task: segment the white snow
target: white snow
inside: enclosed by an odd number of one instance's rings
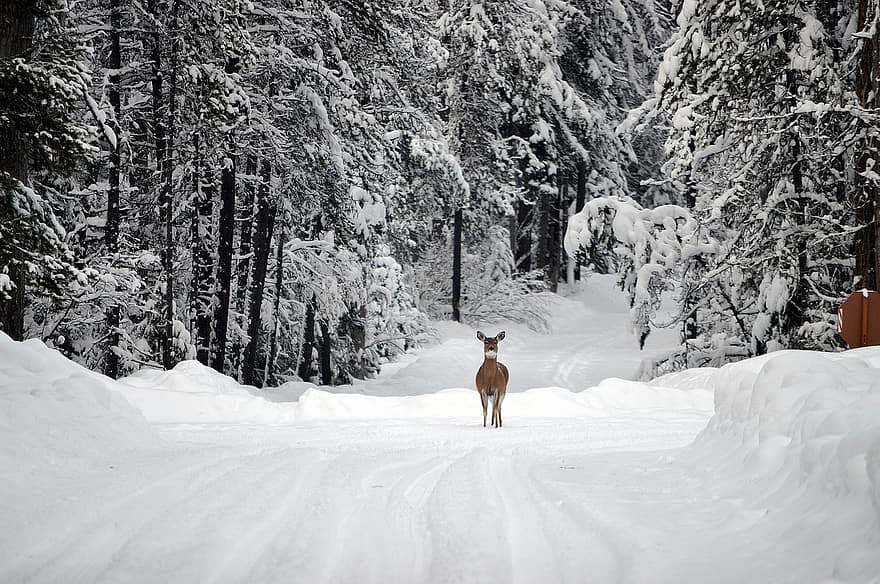
[[[194,362],[183,362],[170,372],[142,371],[117,383],[78,367],[37,341],[17,343],[0,336],[0,582],[439,582],[631,582],[635,583],[878,582],[880,563],[880,347],[831,354],[784,351],[716,369],[687,370],[645,383],[630,381],[640,357],[628,332],[626,299],[612,291],[611,278],[592,276],[581,290],[550,305],[553,332],[542,336],[503,322],[485,332],[507,331],[498,356],[512,371],[502,430],[484,429],[472,377],[481,357],[474,329],[450,323],[440,326],[442,342],[387,366],[377,379],[343,388],[320,388],[301,382],[266,390],[245,387]],[[675,338],[658,335],[649,351],[667,350]]]
[[[75,465],[76,459],[122,452],[126,450],[159,445],[159,439],[139,411],[118,392],[115,384],[107,378],[78,366],[36,340],[15,343],[0,331],[0,466],[6,479],[13,468],[20,471],[45,465]],[[0,529],[0,538],[9,535],[5,529]]]

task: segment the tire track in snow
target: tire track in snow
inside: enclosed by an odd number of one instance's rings
[[[252,504],[232,518],[238,522],[234,544],[206,573],[200,581],[207,584],[233,582],[266,582],[276,563],[272,555],[285,552],[277,548],[277,542],[282,534],[298,528],[291,520],[297,504],[304,499],[305,488],[310,478],[316,475],[318,463],[307,453],[285,450],[277,455],[284,462],[261,482],[250,496]]]
[[[341,545],[335,567],[323,582],[353,583],[423,582],[425,578],[425,566],[431,556],[431,544],[429,526],[424,513],[424,502],[433,490],[436,477],[442,476],[451,463],[447,457],[430,456],[426,459],[418,453],[393,451],[359,457],[358,489],[351,499],[353,505],[339,529]],[[402,457],[404,462],[387,463],[389,457]]]
[[[632,544],[625,541],[620,533],[591,513],[567,491],[545,479],[537,477],[533,468],[524,474],[534,494],[542,518],[541,525],[548,526],[560,543],[555,549],[560,564],[566,566],[564,582],[580,582],[579,574],[589,573],[592,581],[621,583],[629,581],[632,562]]]
[[[507,582],[511,580],[513,569],[508,539],[509,529],[499,491],[490,474],[489,467],[492,454],[485,448],[478,448],[458,458],[440,476],[427,502],[428,521],[431,531],[431,563],[427,581],[453,584],[457,583],[480,584]]]
[[[490,462],[491,475],[501,500],[508,525],[507,535],[510,558],[512,582],[526,584],[538,582],[550,583],[563,581],[556,560],[555,547],[558,543],[549,540],[541,518],[536,515],[534,493],[528,492],[522,483],[521,475],[515,472],[511,452],[506,452],[500,456],[496,454]],[[539,524],[542,529],[535,529]]]
[[[242,526],[240,518],[267,479],[276,474],[286,463],[271,453],[260,453],[255,455],[235,456],[223,460],[223,473],[215,474],[205,481],[199,480],[195,488],[183,489],[183,494],[169,493],[166,504],[152,510],[134,529],[119,534],[119,548],[109,557],[106,568],[95,578],[95,582],[139,582],[145,569],[144,562],[159,556],[165,557],[161,567],[169,576],[183,580],[200,581],[216,563],[218,558],[226,555],[238,545],[238,536]],[[173,548],[174,553],[166,553]]]
[[[355,452],[347,451],[335,456],[324,454],[314,478],[305,481],[299,504],[288,518],[290,529],[278,543],[271,562],[265,563],[257,573],[260,577],[257,581],[270,583],[291,581],[307,583],[316,582],[334,582],[333,573],[338,563],[347,563],[351,560],[343,555],[343,536],[348,528],[348,519],[354,511],[354,500],[358,490],[357,469],[363,462],[363,457]]]
[[[327,529],[321,525],[319,511],[327,508],[326,493],[323,499],[318,499],[326,490],[328,483],[328,470],[335,460],[316,450],[290,449],[278,455],[285,461],[264,492],[264,486],[257,487],[256,497],[265,497],[265,506],[260,507],[261,512],[254,512],[247,527],[242,530],[243,545],[236,549],[224,564],[213,567],[210,572],[215,583],[256,582],[263,584],[301,582],[318,582],[316,574],[324,568],[324,564],[315,564],[315,559],[321,559],[325,547],[321,545]]]
[[[63,526],[46,526],[40,531],[48,536],[26,552],[19,565],[8,567],[12,575],[26,573],[32,574],[29,578],[20,577],[23,582],[94,582],[101,567],[94,563],[111,550],[116,551],[125,543],[120,538],[119,529],[126,524],[145,520],[142,514],[137,513],[138,506],[144,503],[151,512],[147,519],[160,513],[173,503],[155,508],[155,501],[167,501],[183,484],[182,491],[193,490],[228,472],[228,458],[213,458],[193,468],[188,466],[150,466],[146,471],[153,474],[165,472],[169,467],[178,469],[142,485],[140,477],[131,477],[145,470],[135,468],[113,475],[114,482],[106,492],[84,496],[83,507],[89,515],[82,517],[82,509],[78,508],[63,516],[55,516],[53,520],[63,522]],[[140,486],[118,497],[115,491],[136,483]],[[92,563],[84,564],[80,558],[90,558]],[[102,498],[99,504],[91,498]],[[88,513],[100,508],[100,513]]]
[[[553,380],[556,385],[574,391],[581,391],[590,385],[581,377],[578,379],[572,379],[574,371],[585,362],[591,363],[596,352],[597,341],[591,340],[577,343],[572,352],[566,354],[558,363],[554,368]]]
[[[258,582],[262,583],[321,582],[321,574],[326,571],[328,562],[338,560],[333,549],[333,536],[338,526],[335,519],[346,512],[346,508],[335,508],[327,496],[328,489],[339,480],[331,476],[332,470],[336,465],[347,462],[315,451],[304,453],[310,459],[305,466],[300,465],[301,452],[295,459],[293,453],[286,454],[288,473],[279,473],[268,495],[279,494],[270,503],[267,514],[254,518],[254,525],[246,539],[248,545],[240,551],[241,558],[232,573],[219,567],[215,573],[215,582]]]
[[[348,451],[336,456],[323,455],[302,473],[295,490],[287,495],[269,523],[253,540],[265,549],[246,573],[242,570],[237,578],[218,578],[216,582],[306,583],[317,582],[410,582],[404,575],[413,572],[413,555],[407,550],[419,541],[413,537],[417,530],[405,523],[400,530],[388,515],[389,503],[382,489],[373,489],[371,475],[380,463],[375,460],[375,454]],[[391,475],[396,476],[404,471],[397,468],[408,465],[393,465]]]
[[[391,582],[420,582],[425,580],[431,556],[431,539],[425,506],[439,479],[452,463],[447,456],[430,456],[429,458],[388,465],[366,475],[362,484],[363,494],[366,498],[361,515],[365,522],[361,529],[370,530],[370,518],[383,518],[387,527],[377,535],[379,540],[368,543],[368,549],[359,551],[380,562],[374,562],[369,581],[378,583]],[[340,582],[354,582],[361,581],[355,572],[340,578]],[[375,553],[377,549],[387,551],[384,555]]]

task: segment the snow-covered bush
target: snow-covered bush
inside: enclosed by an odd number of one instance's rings
[[[402,265],[391,255],[379,255],[373,259],[368,294],[369,301],[367,306],[368,324],[367,334],[371,345],[380,357],[387,359],[396,356],[434,336],[426,314],[420,311],[416,305],[411,285]],[[385,247],[384,252],[390,251]]]
[[[91,260],[91,266],[78,271],[77,276],[68,282],[63,294],[35,296],[30,304],[26,313],[28,328],[49,346],[57,349],[70,359],[93,370],[103,370],[111,333],[106,328],[106,314],[114,305],[120,309],[119,341],[112,349],[119,358],[119,373],[128,374],[144,366],[161,366],[160,339],[165,334],[161,306],[162,285],[160,257],[148,252],[120,253],[113,257],[98,257]],[[194,358],[195,350],[189,332],[182,321],[174,319],[172,329],[172,348],[176,361]]]
[[[703,255],[713,254],[718,247],[687,209],[676,205],[665,205],[652,209],[645,209],[628,197],[609,197],[590,200],[581,211],[570,218],[564,244],[567,253],[573,257],[581,250],[592,252],[599,246],[607,247],[610,240],[614,242],[613,251],[619,259],[620,285],[630,296],[633,331],[643,345],[654,323],[654,318],[662,302],[664,293],[676,291],[676,285]]]

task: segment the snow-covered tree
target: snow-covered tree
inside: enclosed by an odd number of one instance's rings
[[[776,348],[832,348],[836,346],[834,315],[839,298],[852,286],[851,240],[853,230],[858,228],[850,192],[854,155],[872,132],[873,115],[858,105],[846,64],[850,16],[846,11],[801,2],[684,2],[655,82],[655,93],[623,126],[644,128],[657,121],[670,120],[663,175],[718,246],[712,255],[694,256],[679,280],[684,348],[722,359],[763,353]]]
[[[84,277],[74,266],[74,258],[65,242],[66,230],[56,213],[74,185],[69,181],[77,165],[94,149],[95,122],[107,131],[107,139],[112,142],[115,138],[90,94],[90,78],[74,17],[67,2],[6,2],[0,10],[0,161],[0,291],[0,327],[13,338],[22,339],[25,334],[26,289],[33,285],[32,296],[62,297],[68,293],[67,282],[84,283]]]

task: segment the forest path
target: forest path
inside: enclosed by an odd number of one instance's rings
[[[538,334],[519,324],[509,323],[478,325],[486,334],[493,336],[502,329],[506,330],[506,338],[499,346],[499,358],[510,370],[509,392],[518,392],[540,387],[560,387],[574,391],[582,391],[608,378],[635,379],[643,360],[654,357],[678,346],[678,332],[674,330],[656,330],[647,339],[645,350],[641,351],[631,331],[629,308],[626,297],[616,286],[616,276],[591,274],[573,290],[562,288],[558,296],[547,294],[545,298],[550,333]],[[443,339],[441,343],[405,356],[398,362],[385,365],[380,377],[357,385],[338,388],[340,392],[354,391],[374,395],[409,395],[431,393],[447,388],[474,387],[474,375],[482,360],[482,345],[475,337],[473,328],[448,322],[438,324]]]
[[[73,477],[57,476],[40,488],[45,507],[21,527],[13,549],[4,550],[0,581],[65,582],[581,582],[587,574],[593,582],[627,582],[639,549],[653,544],[657,523],[636,528],[630,518],[613,515],[622,492],[654,510],[666,510],[673,487],[683,485],[683,478],[668,466],[662,453],[643,451],[685,445],[706,422],[706,412],[691,412],[655,419],[628,416],[600,419],[533,419],[510,417],[502,430],[483,429],[475,421],[398,420],[269,427],[230,425],[172,425],[161,429],[172,450],[155,456],[121,461]],[[678,518],[672,513],[658,521],[674,523]]]
[[[93,400],[76,407],[57,402],[56,422],[33,436],[14,435],[28,451],[5,450],[11,479],[0,483],[0,582],[5,583],[372,583],[660,583],[825,582],[847,537],[858,538],[858,508],[832,507],[836,521],[831,532],[814,499],[787,501],[784,513],[767,501],[766,483],[750,482],[724,445],[705,440],[688,448],[713,414],[711,394],[702,384],[712,373],[700,370],[678,389],[632,382],[607,382],[581,393],[571,393],[610,374],[625,376],[642,358],[627,330],[625,301],[614,295],[610,278],[597,278],[586,284],[583,294],[559,299],[551,311],[556,332],[545,336],[511,326],[501,351],[512,378],[502,429],[482,428],[479,402],[470,382],[481,352],[472,328],[442,324],[443,343],[413,354],[364,385],[332,390],[373,395],[339,395],[316,389],[279,391],[270,402],[199,364],[108,385],[95,399],[127,399],[142,411],[152,428],[133,411],[107,410],[104,418],[92,419],[99,404]],[[42,375],[54,386],[84,388],[101,380],[54,360]],[[80,440],[63,449],[56,440],[68,435]],[[22,387],[49,392],[30,377]],[[826,550],[825,537],[842,544]]]

